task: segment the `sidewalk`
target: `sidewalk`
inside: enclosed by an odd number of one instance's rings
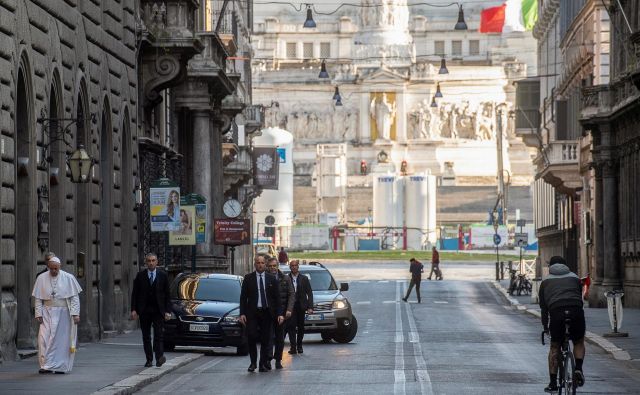
[[[587,328],[586,339],[589,342],[601,348],[610,354],[617,360],[630,361],[631,366],[640,370],[640,309],[624,309],[622,326],[619,332],[625,332],[630,335],[627,337],[602,337],[603,334],[612,332],[607,309],[603,308],[592,308],[584,307]],[[531,295],[521,296],[514,296],[508,295],[507,290],[509,286],[509,280],[492,281],[497,290],[501,292],[511,305],[517,309],[540,318],[540,309],[538,303],[532,303],[532,299]]]
[[[161,368],[144,368],[145,359],[140,331],[134,331],[93,343],[81,343],[76,353],[73,371],[69,374],[60,375],[54,374],[39,374],[37,356],[14,362],[5,362],[0,365],[0,393],[25,394],[90,394],[98,391],[102,394],[130,394],[145,385],[157,380],[164,375],[202,356],[204,354],[185,352],[166,353],[167,361]]]

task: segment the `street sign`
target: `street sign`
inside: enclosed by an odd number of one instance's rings
[[[501,239],[500,235],[496,233],[495,235],[494,233],[493,240],[494,244],[497,246],[501,243]]]
[[[265,217],[265,224],[268,225],[274,225],[275,223],[275,217],[273,215],[269,215]]]
[[[248,219],[214,219],[214,244],[221,245],[237,246],[238,245],[250,244],[250,223]]]
[[[528,244],[528,234],[526,233],[516,233],[515,236],[514,240],[514,244],[519,247],[526,247]]]
[[[524,219],[518,219],[517,222],[516,226],[519,227],[525,227],[526,225],[526,220]]]

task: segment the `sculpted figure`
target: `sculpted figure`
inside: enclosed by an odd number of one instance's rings
[[[442,121],[441,114],[438,108],[427,107],[430,114],[430,120],[431,118],[430,127],[430,135],[432,139],[437,139],[441,137],[442,129]]]
[[[382,98],[380,99],[375,98],[371,103],[370,108],[370,113],[372,117],[374,117],[379,136],[380,139],[390,140],[391,126],[396,114],[396,107],[395,103],[391,104],[388,102],[386,94],[383,94]]]
[[[481,140],[490,140],[494,138],[494,131],[493,116],[494,110],[492,102],[482,102],[479,107],[476,125],[476,129],[475,133],[477,138]]]
[[[456,107],[456,116],[457,120],[456,129],[459,137],[462,138],[473,139],[475,136],[475,115],[473,114],[467,101],[464,101],[461,106]]]

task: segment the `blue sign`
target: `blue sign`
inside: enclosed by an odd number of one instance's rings
[[[277,153],[279,157],[279,163],[286,163],[286,149],[284,148],[277,148]]]
[[[494,244],[497,246],[501,243],[501,239],[500,235],[496,233],[495,235],[494,233],[493,240]]]

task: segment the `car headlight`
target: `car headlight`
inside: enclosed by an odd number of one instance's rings
[[[223,322],[228,323],[235,323],[239,322],[239,316],[233,315],[228,315],[223,318]]]
[[[176,320],[177,318],[177,317],[173,311],[171,313],[170,311],[170,316],[169,320]]]
[[[347,307],[347,303],[343,300],[336,300],[334,301],[333,302],[333,306],[332,304],[333,309],[343,309]]]

